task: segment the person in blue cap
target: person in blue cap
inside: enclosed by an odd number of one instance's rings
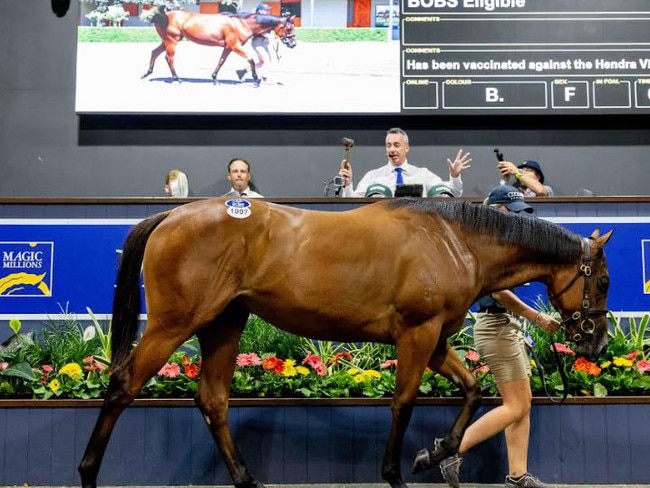
[[[516,165],[509,161],[499,161],[498,168],[506,184],[511,176],[515,181],[514,186],[520,188],[526,198],[533,197],[550,197],[554,196],[553,190],[549,185],[544,185],[545,177],[540,165],[537,161],[531,160],[526,160],[520,164]]]
[[[441,474],[450,487],[459,488],[459,474],[464,452],[502,431],[505,435],[508,461],[508,473],[505,479],[505,488],[553,488],[548,484],[544,483],[528,472],[528,448],[530,432],[530,415],[532,396],[530,381],[530,363],[528,358],[519,317],[525,318],[550,334],[559,329],[560,324],[548,314],[539,312],[522,301],[511,290],[502,290],[482,297],[477,301],[478,307],[473,332],[476,349],[493,374],[503,403],[486,413],[469,426],[462,438],[458,453],[440,462]],[[510,185],[499,185],[491,190],[484,204],[501,212],[533,213],[533,208],[527,204],[521,191]],[[442,440],[436,439],[435,445],[439,445]]]
[[[269,32],[264,34],[254,35],[251,41],[251,45],[256,53],[258,59],[256,63],[256,71],[262,69],[266,61],[270,61],[272,59],[269,47],[270,43],[270,36]],[[257,15],[271,15],[271,7],[265,3],[258,3],[254,12]],[[241,69],[236,71],[237,75],[241,81],[249,69]],[[261,79],[266,79],[263,75]]]

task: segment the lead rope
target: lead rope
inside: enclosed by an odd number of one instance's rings
[[[568,380],[565,372],[562,366],[560,357],[554,342],[551,342],[551,348],[554,354],[554,355],[563,386],[563,394],[561,398],[556,397],[549,392],[545,377],[545,372],[543,366],[539,360],[532,343],[526,340],[526,344],[529,349],[537,367],[542,386],[547,396],[552,403],[562,403],[568,397]]]

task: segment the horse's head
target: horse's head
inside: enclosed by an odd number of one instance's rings
[[[274,28],[274,32],[280,39],[285,46],[289,48],[293,48],[296,46],[295,31],[295,27],[293,22],[295,18],[295,14],[284,18],[284,21],[278,24]]]
[[[557,310],[561,313],[563,329],[568,339],[576,345],[576,353],[594,361],[604,350],[607,344],[608,333],[607,312],[607,295],[609,287],[609,277],[607,265],[603,248],[611,236],[613,230],[601,236],[596,229],[589,239],[584,239],[582,259],[576,268],[567,269],[554,275],[548,289],[548,295],[551,302]]]

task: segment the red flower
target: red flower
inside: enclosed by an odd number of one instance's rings
[[[191,360],[186,353],[182,358],[181,360],[181,364],[184,366],[187,366],[191,364]]]
[[[639,355],[641,354],[641,351],[637,350],[638,351],[634,351],[625,356],[626,359],[633,360]]]
[[[586,373],[591,376],[596,376],[600,375],[601,371],[600,367],[594,363],[587,360],[581,357],[577,359],[574,363],[573,368],[574,370],[579,372],[581,371]]]
[[[262,365],[264,369],[268,371],[272,371],[276,374],[281,374],[284,370],[284,361],[274,356],[268,356],[262,361]]]
[[[184,372],[186,376],[190,379],[195,379],[199,374],[199,369],[197,365],[195,364],[189,364],[184,367]]]
[[[348,361],[352,361],[353,360],[353,356],[347,351],[342,351],[344,352],[339,352],[334,355],[329,361],[329,364],[338,364],[339,360],[340,359],[344,359]]]

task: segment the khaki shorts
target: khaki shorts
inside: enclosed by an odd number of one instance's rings
[[[530,364],[519,322],[507,313],[499,314],[478,313],[476,322],[473,331],[475,345],[483,361],[487,363],[498,384],[520,380],[530,376]]]

